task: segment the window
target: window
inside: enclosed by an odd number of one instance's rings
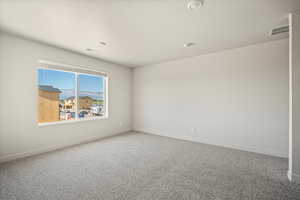
[[[48,64],[42,63],[38,69],[38,123],[50,123],[54,122],[86,120],[103,118],[107,117],[107,78],[106,73],[87,70],[88,69],[65,67],[63,65],[55,64]]]
[[[79,74],[78,77],[79,92],[78,113],[79,118],[88,118],[96,116],[103,116],[104,114],[104,106],[103,93],[103,89],[105,85],[103,78],[104,77],[91,75],[83,74]]]

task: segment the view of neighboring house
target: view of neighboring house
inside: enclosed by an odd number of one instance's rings
[[[38,110],[38,122],[48,122],[59,121],[60,116],[59,103],[59,94],[62,92],[58,89],[48,85],[39,85],[39,89],[38,94],[39,95],[38,100],[39,105]]]
[[[75,110],[76,104],[76,100],[74,96],[73,96],[63,99],[60,100],[60,120],[70,120],[75,119],[75,114],[76,108]]]
[[[73,110],[76,103],[75,97],[73,96],[71,97],[69,97],[61,101],[62,109],[69,109]]]
[[[93,104],[95,100],[95,99],[92,98],[88,96],[82,96],[80,97],[79,98],[79,109],[90,109]],[[76,102],[74,95],[63,100],[61,100],[61,108],[64,110],[73,110],[75,106]]]
[[[52,86],[48,85],[39,85],[39,111],[38,122],[51,122],[63,120],[70,120],[75,119],[76,104],[76,100],[74,96],[69,97],[64,99],[60,99],[61,90]],[[79,118],[87,117],[100,116],[103,111],[103,104],[99,104],[99,102],[91,97],[87,96],[79,96],[78,115]]]
[[[103,113],[103,102],[95,99],[89,96],[80,96],[79,98],[78,111],[78,117],[81,118],[86,117],[101,116],[101,113]],[[75,117],[75,111],[76,101],[74,96],[72,96],[60,101],[60,119],[63,120],[67,120],[71,119]]]
[[[82,96],[80,97],[79,98],[79,109],[90,109],[92,107],[93,103],[95,100],[92,98],[88,96]]]

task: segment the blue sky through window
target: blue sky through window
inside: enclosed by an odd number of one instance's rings
[[[82,74],[81,73],[78,77],[79,83],[79,96],[89,96],[95,99],[102,99],[103,93],[103,78],[99,76],[93,76]]]
[[[70,97],[75,96],[75,89],[76,85],[75,80],[75,74],[70,72],[66,72],[53,70],[43,69],[38,69],[38,84],[41,85],[48,85],[61,90],[62,92],[60,95],[60,99],[64,99]],[[92,76],[80,74],[78,77],[79,85],[79,96],[89,96],[95,99],[102,99],[103,95],[103,77]]]

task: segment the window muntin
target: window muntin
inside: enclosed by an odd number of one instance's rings
[[[38,108],[39,112],[38,117],[38,123],[55,123],[65,121],[73,121],[89,119],[105,118],[107,116],[106,101],[106,95],[107,77],[102,73],[96,76],[94,70],[92,74],[75,72],[74,69],[71,71],[58,70],[56,65],[56,69],[46,68],[38,68],[38,95],[39,93]]]

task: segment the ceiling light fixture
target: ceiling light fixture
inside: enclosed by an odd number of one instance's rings
[[[98,43],[104,46],[108,45],[107,44],[106,42],[101,41]]]
[[[194,46],[196,44],[192,42],[187,42],[189,43],[185,43],[184,46],[184,47],[188,48]]]
[[[192,0],[188,2],[188,9],[191,10],[198,9],[203,6],[204,6],[205,0]]]

